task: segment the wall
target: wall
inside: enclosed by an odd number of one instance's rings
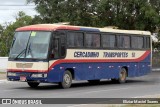
[[[0,57],[0,72],[5,72],[6,71],[7,65],[8,57]]]

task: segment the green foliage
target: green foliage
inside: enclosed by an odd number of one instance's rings
[[[6,27],[4,29],[1,25],[0,28],[1,33],[0,42],[0,50],[1,48],[0,52],[0,56],[7,56],[9,51],[9,48],[11,44],[15,30],[17,29],[15,28],[21,27],[27,25],[29,25],[33,23],[32,21],[32,17],[31,16],[27,16],[24,12],[20,11],[22,12],[19,12],[16,18],[16,21],[12,23],[7,23]]]
[[[16,18],[16,22],[7,24],[5,28],[1,26],[0,27],[0,55],[2,56],[6,56],[12,40],[15,29],[19,27],[32,24],[43,23],[51,23],[66,22],[70,22],[71,25],[90,26],[100,27],[111,26],[116,26],[120,29],[137,30],[145,30],[153,32],[159,32],[160,24],[160,0],[27,0],[30,4],[31,2],[36,4],[36,9],[39,14],[40,15],[37,15],[33,18],[29,16],[27,16],[24,12],[20,12],[17,16]],[[159,46],[159,44],[153,44],[155,47]]]
[[[27,0],[36,4],[36,9],[40,14],[40,19],[42,19],[42,23],[49,23],[66,22],[70,22],[71,25],[92,26],[99,27],[112,26],[116,26],[120,29],[135,30],[144,30],[149,31],[153,33],[158,31],[160,27],[160,0]],[[156,46],[158,45],[153,45]]]
[[[73,25],[92,26],[100,27],[111,26],[116,26],[121,29],[128,29],[147,30],[153,32],[159,27],[160,17],[159,13],[160,9],[160,0],[150,0],[150,2],[147,1],[149,0],[27,0],[30,2],[34,2],[36,5],[36,9],[40,14],[40,19],[42,19],[42,23],[50,23],[65,22],[69,22]]]

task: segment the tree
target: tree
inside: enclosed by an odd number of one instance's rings
[[[97,6],[96,5],[98,4],[99,0],[49,0],[28,0],[28,2],[34,2],[36,5],[36,9],[40,14],[41,20],[42,18],[43,23],[52,23],[65,22],[69,22],[73,25],[80,25],[89,26],[93,26],[97,23],[95,23],[96,19],[96,10]]]
[[[116,26],[120,29],[135,30],[145,30],[153,32],[160,32],[160,0],[28,0],[28,2],[32,2],[36,4],[36,10],[41,14],[36,18],[43,23],[49,23],[66,22],[70,22],[71,25],[92,26],[100,27],[111,26]]]
[[[149,0],[101,0],[99,6],[98,4],[98,9],[99,21],[102,21],[103,26],[117,26],[122,29],[131,29],[144,30],[148,30],[152,32],[154,32],[159,22],[159,17],[160,17],[158,12],[152,6],[148,1]]]
[[[39,18],[40,17],[43,21],[43,23],[54,23],[67,21],[71,23],[72,25],[93,26],[101,27],[108,26],[116,26],[121,29],[131,29],[144,30],[148,30],[152,32],[154,32],[157,27],[159,27],[160,16],[159,13],[160,7],[159,9],[160,1],[160,0],[156,1],[155,0],[148,2],[148,0],[27,0],[30,2],[34,2],[36,5],[36,9],[40,14]]]
[[[2,37],[4,30],[4,28],[1,24],[0,27],[0,54],[3,53],[3,46],[4,48],[3,43],[3,37]]]
[[[34,2],[36,5],[36,10],[40,13],[39,18],[42,19],[42,23],[56,23],[65,21],[65,17],[64,16],[65,12],[63,12],[64,8],[65,8],[64,4],[65,0],[28,0],[28,2]]]
[[[9,51],[8,51],[12,41],[14,34],[15,30],[19,27],[26,26],[24,25],[29,25],[33,23],[32,21],[32,17],[31,16],[27,16],[24,12],[20,11],[16,17],[16,21],[12,23],[7,23],[5,29],[4,28],[2,34],[1,32],[1,36],[0,43],[1,43],[0,47],[1,51],[0,56],[7,56]]]

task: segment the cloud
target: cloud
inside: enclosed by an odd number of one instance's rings
[[[31,6],[25,5],[26,1],[27,0],[4,0],[4,2],[1,2],[0,5],[0,16],[1,14],[0,19],[0,24],[2,24],[6,22],[11,22],[15,21],[15,17],[19,11],[23,11],[28,15],[33,16],[38,14],[34,8],[35,8],[35,5],[33,4],[29,5]]]
[[[26,0],[3,0],[3,2],[0,2],[0,5],[22,5],[26,4]]]

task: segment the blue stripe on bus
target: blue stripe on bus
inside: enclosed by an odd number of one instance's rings
[[[80,28],[80,30],[85,31],[89,31],[96,32],[100,32],[100,30],[95,28]]]

